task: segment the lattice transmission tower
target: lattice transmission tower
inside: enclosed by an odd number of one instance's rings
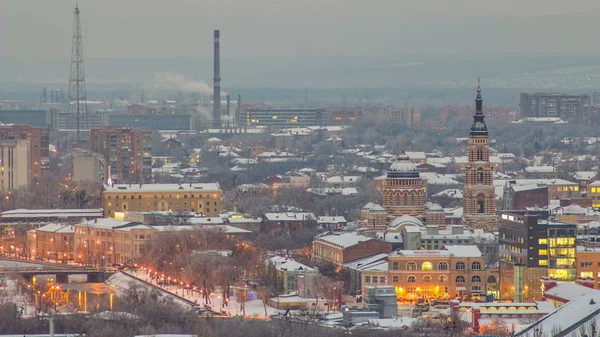
[[[70,100],[69,109],[71,113],[76,107],[76,116],[77,142],[80,142],[80,133],[82,118],[87,115],[87,105],[85,77],[81,29],[80,20],[80,12],[78,6],[76,5],[74,13],[72,49],[70,70],[69,97]]]

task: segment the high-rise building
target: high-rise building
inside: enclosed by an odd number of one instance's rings
[[[548,211],[506,211],[500,215],[499,227],[500,263],[500,292],[502,300],[512,300],[516,302],[532,301],[541,298],[543,294],[541,278],[550,277],[562,282],[573,282],[577,279],[576,256],[576,239],[577,225],[558,222],[549,217]]]
[[[49,163],[49,133],[47,128],[38,128],[27,125],[2,125],[0,128],[0,140],[25,140],[29,141],[29,156],[30,160],[29,169],[30,181],[35,182],[41,178],[43,172],[48,169]]]
[[[590,96],[586,94],[539,93],[531,94],[525,93],[521,93],[520,100],[520,106],[521,118],[543,118],[552,117],[561,119],[572,123],[585,124],[590,123],[591,119],[591,105]]]
[[[469,140],[468,157],[469,162],[465,169],[465,173],[463,222],[469,227],[476,229],[493,230],[496,224],[495,188],[493,184],[493,168],[490,162],[490,152],[487,126],[484,121],[484,116],[482,110],[483,101],[481,95],[481,89],[478,84],[476,102],[476,111],[474,117],[474,121],[471,128]]]
[[[383,207],[389,215],[396,217],[404,215],[408,215],[423,219],[425,211],[424,207],[426,195],[425,190],[425,186],[420,178],[420,174],[415,164],[411,162],[403,147],[400,154],[388,169],[383,192]]]
[[[90,130],[90,150],[103,155],[106,161],[107,170],[113,183],[148,183],[152,182],[151,164],[151,135],[150,131],[117,127],[106,127]]]
[[[77,182],[82,181],[87,181],[96,182],[101,184],[106,183],[106,166],[104,157],[100,154],[89,151],[84,153],[78,154],[73,156],[73,181]]]
[[[19,187],[28,185],[30,182],[30,154],[30,144],[29,140],[23,139],[18,139],[14,140],[0,140],[0,187],[2,192],[9,192]]]

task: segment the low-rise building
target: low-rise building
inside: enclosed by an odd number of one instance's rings
[[[75,248],[74,234],[75,230],[73,225],[61,223],[51,223],[36,229],[30,230],[27,234],[27,248],[28,252],[24,252],[30,257],[45,260],[63,261],[64,262],[73,260],[73,255]]]
[[[384,208],[380,205],[369,202],[362,208],[360,212],[361,220],[361,228],[369,229],[373,229],[377,231],[382,231],[386,229],[387,225],[387,213]]]
[[[593,288],[599,289],[600,275],[600,248],[590,248],[581,246],[577,246],[576,254],[577,268],[577,277],[579,278],[586,279],[593,282]]]
[[[264,213],[263,224],[260,232],[267,233],[277,232],[290,233],[303,228],[315,228],[317,224],[315,215],[313,213],[299,212],[289,212],[285,213]]]
[[[146,246],[150,240],[154,239],[157,232],[156,228],[137,222],[122,221],[111,218],[102,218],[83,222],[75,225],[75,261],[88,264],[100,266],[110,265],[114,263],[121,264],[126,264],[130,263],[144,254]]]
[[[315,261],[322,261],[332,263],[341,267],[344,263],[381,253],[391,253],[391,245],[386,242],[354,233],[349,233],[337,234],[327,233],[317,237],[313,241],[313,257]]]
[[[298,278],[300,275],[313,274],[317,274],[317,270],[298,262],[293,259],[279,256],[275,256],[267,260],[267,264],[272,264],[282,280],[283,284],[283,294],[287,294],[298,291]]]
[[[343,216],[321,216],[317,218],[317,224],[319,229],[338,230],[342,229],[346,227],[348,222],[347,221]]]
[[[415,300],[419,298],[453,298],[457,297],[469,298],[487,295],[488,284],[495,286],[497,282],[496,278],[487,271],[481,251],[474,245],[461,245],[453,246],[449,245],[440,250],[401,250],[391,253],[388,258],[389,265],[387,279],[388,285],[395,285],[398,299],[409,300]],[[372,285],[373,280],[363,279],[363,286]]]
[[[217,216],[222,212],[221,199],[221,195],[222,191],[218,183],[191,183],[189,184],[121,184],[105,185],[101,197],[101,203],[104,210],[105,217],[115,217],[115,212],[138,211],[174,211],[193,212],[207,216]]]

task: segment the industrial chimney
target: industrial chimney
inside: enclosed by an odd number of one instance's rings
[[[220,73],[220,46],[219,42],[220,36],[220,31],[215,29],[214,34],[214,66],[213,89],[213,128],[221,128],[221,91],[220,80],[221,82]]]
[[[229,116],[230,114],[230,96],[228,93],[226,96],[226,115]]]
[[[240,131],[240,134],[242,131],[242,124],[241,105],[241,95],[238,95],[236,105],[235,118],[235,122]]]

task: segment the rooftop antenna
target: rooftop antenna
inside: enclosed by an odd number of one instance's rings
[[[81,114],[87,115],[87,105],[85,77],[81,29],[80,20],[80,13],[77,3],[74,12],[72,48],[69,85],[69,98],[71,102],[75,101],[77,112],[76,116],[77,130],[76,141],[80,143]]]

